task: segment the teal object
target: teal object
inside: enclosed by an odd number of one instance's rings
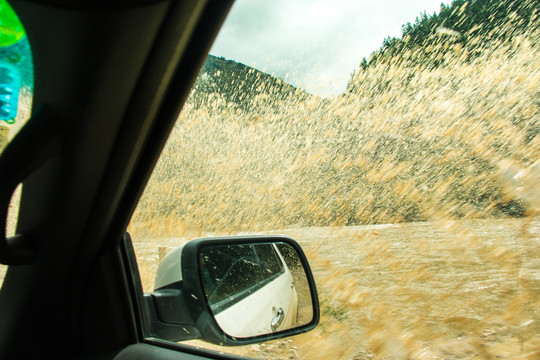
[[[21,75],[19,70],[15,65],[6,62],[0,61],[0,119],[10,124],[15,122],[15,119],[17,115],[18,107],[19,93],[21,85]]]
[[[0,61],[0,120],[4,121],[10,124],[14,123],[17,115],[18,107],[19,94],[22,84],[21,73],[18,67],[13,63],[18,63],[21,57],[16,52],[11,54],[7,59],[11,62]],[[0,49],[8,48],[18,43],[24,37],[25,33],[24,29],[17,16],[6,0],[0,0]]]

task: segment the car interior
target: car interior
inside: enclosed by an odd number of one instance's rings
[[[137,304],[133,278],[137,277],[136,269],[130,272],[130,255],[123,244],[126,227],[158,156],[229,9],[233,1],[169,1],[165,0],[73,1],[62,0],[14,1],[9,2],[24,25],[30,43],[34,62],[34,88],[32,117],[2,155],[0,165],[2,221],[5,222],[9,201],[18,183],[23,185],[16,235],[6,237],[2,232],[0,251],[2,263],[9,265],[0,294],[0,359],[64,358],[99,359],[186,359],[228,357],[224,355],[180,346],[171,351],[170,344],[145,340],[142,335],[141,314]]]

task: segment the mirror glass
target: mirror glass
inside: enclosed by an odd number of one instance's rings
[[[298,254],[291,245],[281,242],[262,243],[227,245],[210,245],[202,247],[199,254],[200,276],[208,304],[212,311],[218,324],[224,332],[233,337],[243,338],[267,334],[293,328],[307,324],[313,319],[313,308],[309,285],[306,274]]]

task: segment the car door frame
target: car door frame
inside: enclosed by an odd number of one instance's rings
[[[174,123],[232,2],[219,0],[197,1],[148,0],[82,1],[74,4],[66,0],[47,0],[29,1],[11,0],[11,4],[25,26],[33,52],[35,74],[34,107],[44,103],[52,109],[49,121],[59,126],[54,130],[62,139],[61,149],[20,180],[23,186],[17,233],[28,237],[37,252],[36,262],[9,267],[0,294],[0,358],[33,358],[47,354],[60,358],[112,358],[119,357],[142,358],[150,352],[154,358],[166,358],[171,354],[161,342],[144,339],[136,289],[133,284],[137,279],[129,253],[122,240],[127,225]],[[211,352],[177,346],[177,350],[212,358]]]

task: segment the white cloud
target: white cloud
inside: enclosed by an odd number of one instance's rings
[[[385,36],[401,36],[401,25],[413,21],[423,10],[430,14],[439,10],[441,0],[386,0],[382,1],[352,0],[237,0],[230,13],[210,53],[240,62],[282,78],[294,85],[299,86],[310,92],[322,95],[334,95],[344,91],[350,75],[358,66],[362,58],[379,48]]]

